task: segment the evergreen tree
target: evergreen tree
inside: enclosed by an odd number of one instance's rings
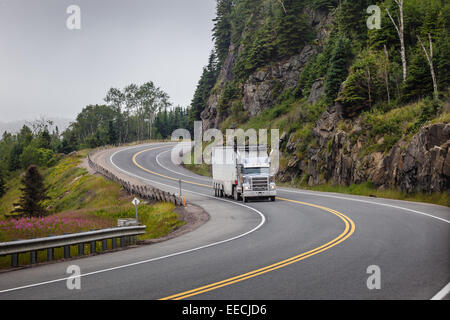
[[[15,204],[16,208],[13,212],[23,214],[29,217],[40,217],[46,215],[46,210],[42,203],[45,199],[46,200],[50,198],[46,195],[47,190],[44,186],[43,178],[39,171],[37,166],[31,165],[27,170],[24,176],[21,181],[23,185],[23,188],[20,188],[22,195],[20,198],[19,203]]]
[[[337,12],[337,19],[339,32],[343,33],[348,37],[355,40],[364,41],[367,37],[367,29],[366,22],[367,16],[366,11],[369,5],[371,5],[373,1],[371,0],[362,0],[358,1],[350,0],[343,0]]]
[[[213,39],[215,43],[215,47],[219,63],[219,65],[222,65],[228,53],[229,48],[231,40],[231,15],[233,4],[233,0],[217,0],[217,13],[216,18],[212,20],[215,22],[213,30]]]
[[[449,38],[450,30],[450,4],[447,4],[440,12],[437,20],[436,51],[436,69],[437,76],[438,86],[440,90],[445,90],[450,84],[450,36]]]
[[[237,83],[233,82],[227,82],[225,85],[219,100],[218,107],[219,114],[223,117],[226,117],[230,115],[229,110],[228,110],[231,105],[231,102],[238,97]]]
[[[0,198],[3,197],[3,196],[6,192],[6,184],[4,180],[4,178],[2,172],[0,172]]]
[[[114,121],[113,120],[109,120],[108,125],[108,131],[107,133],[109,141],[109,144],[114,145],[118,142],[118,135],[116,129],[114,125]]]
[[[408,74],[406,82],[404,86],[403,95],[403,101],[410,101],[415,99],[419,97],[423,97],[430,96],[433,92],[433,84],[430,72],[427,61],[421,48],[417,46],[411,57],[410,65]]]
[[[10,154],[8,166],[9,171],[14,171],[18,170],[21,166],[20,159],[23,149],[19,143],[15,143],[13,146],[11,151]]]
[[[201,77],[198,83],[191,105],[190,114],[189,118],[192,126],[194,121],[201,120],[200,115],[205,108],[212,89],[216,83],[219,73],[219,67],[218,69],[216,54],[213,52],[211,52],[208,65],[204,69]]]
[[[24,125],[20,131],[17,137],[18,137],[18,141],[22,148],[28,145],[33,139],[33,134],[31,130],[28,126]]]
[[[303,13],[304,5],[302,1],[294,0],[283,0],[286,11],[282,10],[279,13],[276,19],[276,39],[275,43],[277,51],[278,58],[292,55],[298,53],[301,48],[312,38],[312,33],[308,25],[306,17]]]
[[[348,69],[347,63],[349,59],[350,52],[348,39],[343,36],[339,36],[336,41],[331,57],[330,67],[329,67],[326,78],[325,87],[326,94],[329,100],[332,101],[337,97],[342,82],[346,79],[348,72],[347,67]]]
[[[39,134],[38,147],[41,148],[47,149],[51,149],[51,136],[47,128]]]

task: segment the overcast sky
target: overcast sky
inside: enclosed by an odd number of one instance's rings
[[[131,83],[141,84],[147,81],[152,81],[168,93],[175,105],[187,106],[191,101],[195,88],[213,45],[211,38],[215,8],[215,0],[6,0],[0,0],[0,122],[35,118],[39,116],[73,118],[88,104],[102,103],[108,89],[112,86],[122,88]],[[81,10],[81,30],[69,30],[66,26],[66,20],[70,15],[65,12],[70,5],[78,5]]]

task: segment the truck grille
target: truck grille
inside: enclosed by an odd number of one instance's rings
[[[252,190],[255,191],[268,191],[268,179],[266,178],[260,178],[254,177],[256,178],[252,178]]]

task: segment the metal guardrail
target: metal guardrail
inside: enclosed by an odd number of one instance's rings
[[[134,185],[127,181],[120,178],[110,171],[97,163],[94,162],[91,158],[91,152],[89,152],[87,156],[89,166],[95,171],[110,180],[120,184],[127,193],[131,195],[135,195],[143,199],[161,201],[166,202],[170,202],[178,206],[185,206],[185,200],[182,196],[164,191],[152,186],[146,185]],[[108,148],[99,148],[95,150],[92,152],[94,153]]]
[[[111,228],[94,231],[42,238],[27,240],[23,240],[0,243],[0,256],[4,256],[11,255],[11,266],[16,268],[19,264],[19,254],[24,253],[30,253],[30,263],[33,264],[37,263],[37,252],[43,250],[47,250],[47,260],[50,261],[54,259],[54,248],[64,248],[64,259],[70,258],[70,246],[78,245],[78,256],[85,255],[85,244],[90,244],[90,253],[96,253],[96,245],[98,241],[102,241],[102,251],[107,251],[107,240],[112,238],[112,249],[116,249],[118,238],[120,241],[120,246],[123,247],[136,241],[136,237],[145,233],[146,226],[131,226],[129,227]]]

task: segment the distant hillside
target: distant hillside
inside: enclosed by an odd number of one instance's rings
[[[31,123],[35,120],[17,120],[19,121],[7,122],[1,122],[0,120],[0,134],[2,134],[6,131],[10,133],[16,133],[24,126],[22,125],[27,125],[31,128]],[[75,121],[74,120],[65,118],[46,118],[46,120],[51,120],[54,124],[52,128],[50,128],[50,131],[58,126],[59,132],[62,132],[68,128],[71,122]]]

